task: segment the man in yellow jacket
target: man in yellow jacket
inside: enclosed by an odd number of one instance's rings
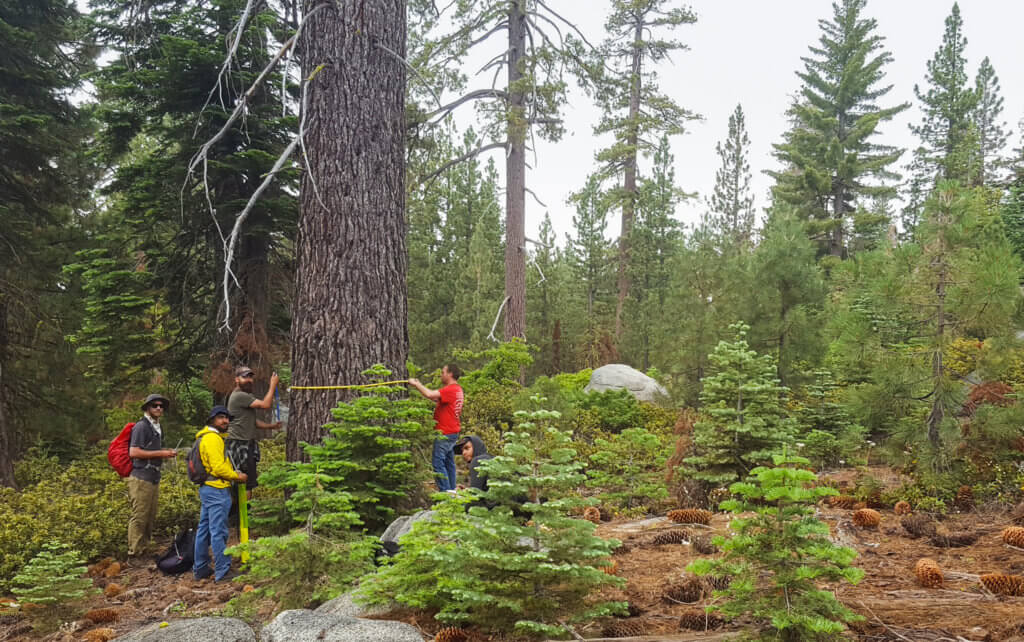
[[[193,575],[197,581],[213,576],[215,582],[229,580],[237,573],[231,572],[231,558],[224,553],[228,536],[228,514],[232,505],[230,486],[233,481],[245,482],[247,478],[245,473],[236,472],[225,454],[224,438],[232,416],[224,406],[218,405],[213,407],[205,427],[197,433],[196,438],[199,442],[199,456],[208,478],[199,487],[201,506],[200,520],[195,539]],[[211,568],[210,547],[213,551],[213,568]]]

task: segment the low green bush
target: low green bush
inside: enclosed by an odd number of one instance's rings
[[[86,568],[79,552],[61,544],[47,543],[39,553],[35,555],[22,571],[12,579],[12,593],[18,597],[23,607],[38,629],[51,629],[64,620],[75,617],[80,611],[80,603],[87,597],[98,592],[84,575]],[[32,604],[32,611],[24,608],[26,604]]]
[[[377,540],[373,537],[360,537],[344,540],[323,537],[303,531],[296,531],[283,536],[262,537],[247,544],[229,548],[227,552],[233,556],[246,549],[250,556],[246,571],[246,581],[257,584],[257,588],[240,596],[233,608],[243,610],[246,603],[266,596],[274,600],[278,610],[314,607],[343,593],[360,577],[373,570],[373,558]]]
[[[0,592],[8,591],[10,579],[48,543],[62,543],[78,551],[88,560],[123,554],[127,545],[127,523],[130,514],[125,484],[107,463],[105,451],[94,451],[69,464],[61,464],[54,458],[45,456],[21,461],[19,469],[33,471],[22,475],[38,480],[19,491],[0,487]],[[153,536],[157,541],[197,522],[199,509],[196,486],[186,478],[183,458],[176,463],[166,462],[160,490],[159,507]]]

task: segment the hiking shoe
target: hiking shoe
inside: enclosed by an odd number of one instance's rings
[[[214,570],[209,566],[205,566],[202,570],[197,572],[195,570],[193,573],[193,579],[196,581],[206,580],[214,575]]]
[[[216,583],[227,582],[231,582],[235,578],[241,575],[242,573],[236,569],[231,568],[221,577],[214,580]]]

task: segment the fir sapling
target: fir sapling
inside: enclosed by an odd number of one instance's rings
[[[727,589],[715,593],[725,600],[712,608],[730,618],[748,615],[770,627],[772,638],[790,641],[838,639],[847,624],[861,618],[837,601],[832,591],[818,589],[817,582],[844,581],[855,584],[864,576],[863,570],[850,566],[857,552],[833,544],[829,538],[829,526],[814,517],[815,503],[822,497],[837,494],[833,488],[815,486],[816,474],[803,468],[810,462],[802,457],[775,455],[773,467],[759,467],[751,471],[751,481],[732,483],[730,490],[736,498],[723,502],[721,507],[737,515],[753,513],[750,517],[738,517],[729,524],[734,536],[728,539],[716,537],[714,542],[724,553],[720,559],[701,559],[690,564],[687,570],[699,575],[726,576],[732,578]]]
[[[363,583],[362,593],[373,602],[392,600],[418,608],[437,608],[437,618],[447,624],[464,624],[539,637],[561,636],[572,622],[623,612],[625,604],[603,601],[597,596],[603,587],[624,585],[624,580],[603,571],[618,541],[596,537],[594,524],[570,515],[585,503],[576,491],[584,479],[584,465],[573,448],[570,435],[553,426],[559,413],[542,409],[516,412],[517,427],[507,435],[503,454],[480,464],[480,472],[488,477],[488,492],[469,491],[436,505],[434,519],[417,522],[401,542],[402,551],[387,565]],[[541,403],[544,398],[533,397],[534,403]]]
[[[41,628],[55,626],[60,620],[74,616],[78,611],[77,607],[82,600],[99,591],[93,587],[91,580],[85,577],[86,567],[78,552],[62,544],[50,542],[11,580],[11,591],[20,601],[25,611],[30,612],[26,605],[32,605],[31,612],[36,625]]]
[[[590,456],[591,463],[587,471],[588,487],[600,489],[599,499],[602,503],[615,505],[621,508],[646,508],[667,500],[668,492],[663,479],[665,463],[667,458],[666,447],[656,435],[642,428],[629,428],[607,439],[599,438],[594,441],[598,451]]]

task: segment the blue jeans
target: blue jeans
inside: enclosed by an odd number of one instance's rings
[[[215,579],[220,580],[230,569],[231,558],[224,553],[228,536],[228,514],[232,504],[230,488],[215,488],[204,484],[199,487],[201,506],[200,520],[195,539],[193,575],[197,578],[208,576],[210,561],[209,548],[213,550],[214,571]]]
[[[435,473],[436,480],[439,491],[456,490],[456,468],[453,448],[459,437],[459,432],[447,435],[441,434],[437,435],[433,444],[432,461],[432,466]]]

